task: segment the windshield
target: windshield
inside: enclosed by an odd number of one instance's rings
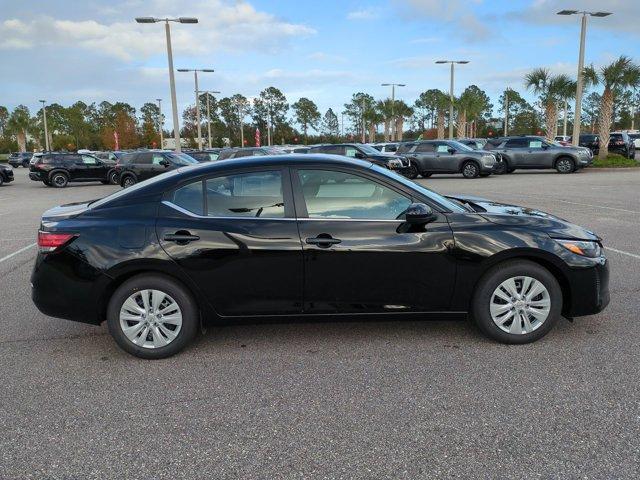
[[[371,155],[380,155],[381,152],[378,150],[369,145],[363,144],[361,144],[357,146],[360,149],[365,153]]]
[[[377,172],[392,178],[418,192],[428,198],[441,205],[448,210],[459,213],[469,211],[458,204],[431,190],[426,188],[420,184],[412,181],[397,173],[380,166],[373,164],[371,168]]]
[[[448,143],[457,150],[466,151],[473,151],[474,149],[460,142],[456,141],[449,141]]]
[[[187,154],[181,153],[169,153],[168,156],[175,164],[188,166],[189,165],[198,164],[199,162],[195,159]]]

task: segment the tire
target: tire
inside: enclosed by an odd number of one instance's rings
[[[192,342],[198,332],[199,324],[199,313],[192,295],[184,286],[167,276],[155,274],[142,274],[126,281],[116,290],[109,301],[107,312],[107,325],[110,333],[118,345],[125,351],[140,358],[151,359],[167,358],[179,352]],[[153,312],[154,295],[152,291],[164,294],[164,299],[159,305],[167,311],[166,318],[171,317],[171,322],[166,322],[157,312],[163,310],[158,308]],[[143,306],[142,296],[146,296],[151,307],[145,310]],[[136,327],[128,336],[122,328]],[[135,304],[139,306],[133,311]],[[146,312],[143,317],[142,312]]]
[[[421,173],[421,176],[424,178],[428,178],[432,176],[432,173],[430,172],[424,172],[426,173]]]
[[[52,186],[51,182],[47,180],[43,180],[42,182],[45,186],[50,187]]]
[[[417,178],[418,176],[418,170],[416,166],[413,162],[410,162],[410,165],[407,170],[404,174],[405,177],[412,180]]]
[[[0,185],[1,187],[4,183],[4,178],[0,173]]]
[[[489,337],[502,343],[521,344],[533,342],[545,336],[558,321],[561,315],[563,299],[561,290],[557,280],[547,269],[535,263],[525,260],[512,260],[494,266],[483,276],[475,290],[471,306],[471,316],[480,330]],[[510,302],[508,289],[502,290],[503,283],[515,279],[516,292],[521,293],[517,287],[524,287],[525,277],[530,279],[527,290],[531,292],[540,285],[545,289],[527,300],[526,293],[522,302],[517,301],[509,303],[495,293],[499,291]],[[492,304],[495,309],[496,322],[492,314]],[[543,302],[548,302],[548,307],[541,306]],[[518,324],[512,320],[518,316]],[[535,305],[529,305],[528,301],[533,301]],[[539,319],[546,313],[544,320]],[[529,324],[524,321],[525,315]],[[529,312],[537,311],[535,315]],[[502,322],[502,327],[497,325]]]
[[[480,168],[474,161],[468,161],[463,164],[462,169],[462,173],[464,177],[470,179],[479,177],[480,172]]]
[[[633,149],[630,149],[628,158],[631,159],[635,159],[635,148],[631,148]]]
[[[516,169],[513,167],[508,167],[507,169],[507,173],[509,174],[513,173]]]
[[[113,172],[109,172],[108,177],[108,182],[106,182],[113,185],[117,185],[118,184],[118,180],[117,179],[118,175],[116,171],[111,171]]]
[[[558,173],[564,174],[571,173],[575,171],[575,163],[572,158],[566,157],[561,157],[555,162],[555,167]]]
[[[136,182],[135,178],[131,175],[126,175],[121,181],[121,185],[123,188],[127,188],[133,186]]]
[[[498,175],[502,175],[508,173],[508,164],[504,161],[502,160],[497,162],[497,165],[493,173]]]
[[[23,161],[22,163],[22,167],[25,168],[29,168],[30,164],[30,162],[28,159],[27,161]]]
[[[49,181],[53,187],[58,188],[65,188],[68,184],[69,180],[67,174],[63,172],[56,172],[51,176]]]

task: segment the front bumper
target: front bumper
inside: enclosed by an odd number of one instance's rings
[[[594,259],[594,265],[590,268],[570,269],[567,276],[568,283],[570,287],[570,302],[564,306],[563,315],[570,317],[575,317],[594,314],[601,312],[608,305],[610,300],[609,281],[609,266],[608,261],[604,256],[599,259]]]

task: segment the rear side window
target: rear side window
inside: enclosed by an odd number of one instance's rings
[[[529,147],[529,140],[525,138],[518,138],[516,139],[511,139],[507,141],[505,146],[508,148],[525,148]]]
[[[203,181],[197,181],[199,182],[192,183],[175,190],[172,201],[174,204],[195,214],[200,215],[204,215],[203,200]]]
[[[210,178],[206,180],[205,185],[206,205],[207,215],[213,217],[248,217],[271,218],[281,218],[285,217],[281,171],[262,171]]]
[[[423,144],[418,144],[415,149],[416,154],[417,153],[426,153],[433,152],[435,151],[434,144],[430,143],[421,143]]]
[[[135,158],[136,159],[132,162],[134,163],[139,164],[151,164],[153,155],[150,153],[139,153]]]

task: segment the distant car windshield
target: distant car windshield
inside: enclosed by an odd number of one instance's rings
[[[181,153],[171,153],[167,156],[175,163],[179,165],[185,165],[185,166],[189,165],[198,164],[199,162],[195,159],[187,154]]]
[[[401,175],[395,172],[380,166],[373,164],[371,169],[388,177],[390,177],[399,182],[417,191],[423,195],[431,199],[435,202],[441,205],[452,212],[467,212],[467,210],[458,204],[435,192],[422,186],[422,185],[412,181]]]
[[[453,147],[459,150],[466,151],[473,151],[474,149],[458,141],[449,141],[449,144]]]

